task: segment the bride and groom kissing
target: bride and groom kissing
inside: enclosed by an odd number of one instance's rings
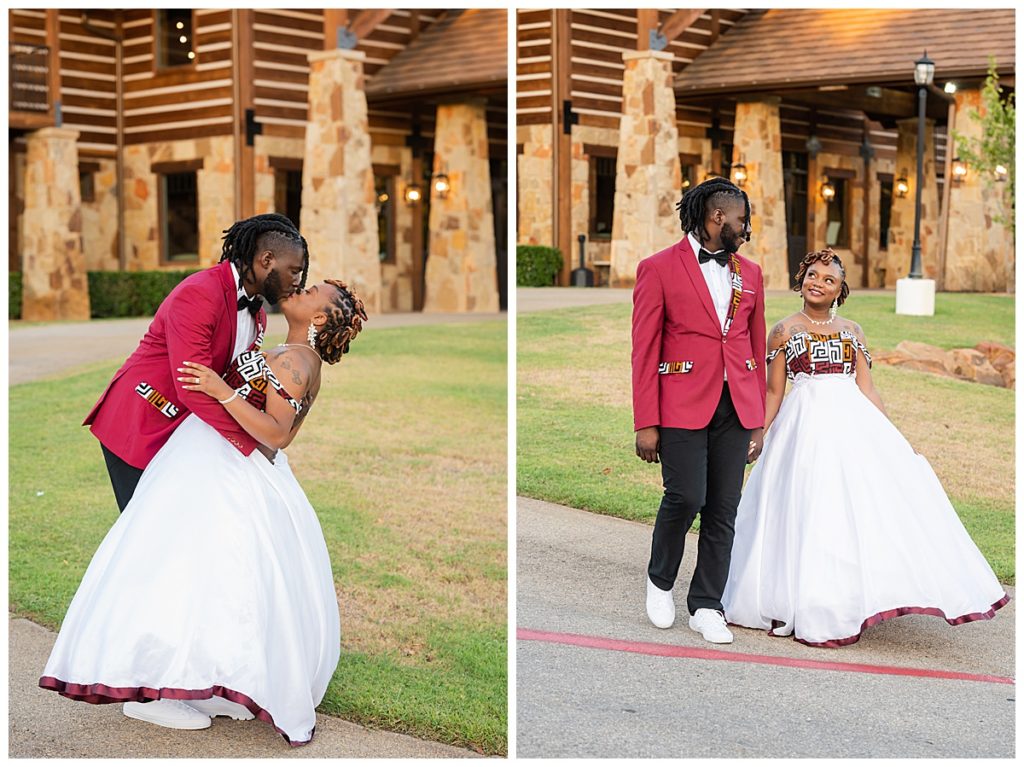
[[[636,453],[643,461],[661,463],[664,491],[654,526],[648,569],[646,607],[650,622],[668,630],[675,621],[674,589],[688,529],[700,517],[696,564],[686,600],[689,627],[711,643],[732,643],[730,624],[764,630],[814,646],[836,647],[856,642],[868,626],[909,612],[936,615],[953,625],[989,618],[1010,600],[959,519],[928,462],[913,449],[888,418],[870,374],[871,358],[861,327],[836,313],[850,294],[842,259],[828,247],[803,257],[793,287],[803,298],[803,307],[766,333],[764,284],[759,264],[737,254],[751,233],[751,208],[746,193],[726,179],[715,177],[687,190],[678,206],[684,238],[639,263],[633,296],[632,385]],[[745,465],[756,462],[744,489]]]
[[[309,257],[306,241],[287,217],[265,213],[239,222],[226,231],[220,264],[187,277],[163,301],[139,346],[120,368],[85,421],[99,440],[121,514],[101,543],[68,610],[38,685],[72,699],[93,703],[123,703],[125,716],[176,729],[204,729],[216,715],[268,721],[292,746],[309,742],[316,726],[315,708],[324,696],[340,656],[340,621],[332,569],[320,524],[280,449],[291,443],[319,394],[322,363],[338,363],[367,318],[362,302],[341,280],[327,280],[305,289]],[[263,300],[278,305],[289,326],[285,342],[266,352],[260,350],[267,323]]]

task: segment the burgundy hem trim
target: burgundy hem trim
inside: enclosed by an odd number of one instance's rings
[[[245,707],[257,718],[268,723],[293,747],[305,745],[311,741],[315,732],[315,725],[308,741],[293,741],[275,723],[272,716],[247,695],[217,684],[201,690],[194,690],[178,688],[112,687],[99,683],[86,685],[66,682],[51,676],[44,676],[39,679],[39,687],[57,692],[64,697],[93,704],[103,704],[133,702],[150,702],[162,699],[187,701],[192,700],[204,700],[219,696]]]
[[[1010,601],[1009,595],[1004,593],[1003,597],[992,605],[990,609],[984,612],[971,613],[954,618],[948,618],[942,610],[932,607],[902,607],[880,612],[866,619],[862,624],[857,634],[846,638],[830,640],[823,642],[812,642],[797,637],[795,630],[791,636],[795,641],[811,647],[836,648],[856,643],[866,629],[890,619],[910,614],[929,615],[942,618],[950,625],[955,626],[970,622],[992,619],[996,612]],[[772,628],[767,631],[768,635],[774,637],[783,637],[791,635],[778,635],[774,633],[775,629],[785,625],[784,621],[772,619]]]

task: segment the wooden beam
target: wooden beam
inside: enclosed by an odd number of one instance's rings
[[[63,122],[62,116],[58,117],[61,101],[60,62],[60,22],[58,9],[47,9],[45,22],[46,38],[46,44],[49,50],[48,57],[48,80],[49,116],[52,124],[60,126]]]
[[[412,219],[410,243],[412,260],[411,275],[414,311],[422,311],[424,302],[425,268],[423,233],[424,202],[421,201],[411,205]],[[422,157],[418,152],[414,152],[411,165],[411,178],[418,183],[423,177],[423,162]]]
[[[676,11],[660,28],[660,33],[670,42],[696,22],[704,13],[704,9],[685,9]]]
[[[720,10],[715,9],[710,12],[711,23],[710,28],[711,35],[709,43],[709,47],[716,42],[720,34],[721,24],[720,25],[721,14]]]
[[[246,143],[245,110],[255,108],[254,64],[253,57],[254,33],[254,11],[250,9],[232,10],[233,21],[235,82],[237,90],[235,96],[235,136],[237,172],[236,177],[236,216],[239,220],[255,216],[255,147]]]
[[[325,9],[323,21],[324,29],[324,50],[334,50],[337,46],[337,32],[339,28],[347,27],[349,22],[349,12],[345,9]]]
[[[351,23],[350,30],[356,37],[360,41],[369,35],[392,14],[392,10],[388,9],[363,9]]]
[[[637,50],[650,50],[650,32],[658,27],[659,10],[655,9],[637,9]]]
[[[416,40],[420,34],[421,28],[420,16],[418,10],[412,10],[410,14],[410,43]]]

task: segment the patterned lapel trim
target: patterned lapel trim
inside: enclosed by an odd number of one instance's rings
[[[727,315],[723,329],[723,337],[727,336],[738,310],[742,297],[742,283],[741,268],[739,260],[734,253],[729,260],[730,279],[732,288],[732,295]]]

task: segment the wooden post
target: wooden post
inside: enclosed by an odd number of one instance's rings
[[[650,32],[657,29],[659,20],[659,11],[656,9],[637,9],[637,50],[650,50]]]
[[[815,241],[815,213],[818,200],[818,162],[816,156],[808,154],[808,168],[807,181],[808,185],[807,196],[807,213],[806,252],[812,252],[816,250]]]
[[[412,273],[413,311],[422,311],[424,302],[424,288],[425,270],[423,234],[423,223],[424,199],[412,205],[411,245],[412,265]],[[423,160],[418,151],[414,150],[411,169],[412,179],[418,183],[423,177]]]
[[[235,206],[237,219],[244,219],[255,215],[255,147],[247,144],[245,113],[247,109],[255,108],[253,78],[254,9],[240,9],[231,11],[233,18],[235,82],[235,110],[236,201]]]
[[[337,46],[337,32],[339,28],[348,26],[349,21],[348,10],[342,9],[324,9],[324,50],[334,50]]]
[[[60,52],[60,9],[47,9],[45,22],[46,38],[46,44],[49,50],[48,59],[48,86],[49,108],[48,113],[52,124],[61,127],[64,118],[59,114],[61,107]]]
[[[555,9],[552,27],[553,65],[552,69],[554,126],[553,147],[553,183],[552,187],[554,244],[563,254],[563,267],[559,276],[559,285],[568,286],[571,271],[573,235],[571,221],[571,196],[569,192],[571,184],[571,134],[565,131],[563,103],[571,98],[571,9]]]

